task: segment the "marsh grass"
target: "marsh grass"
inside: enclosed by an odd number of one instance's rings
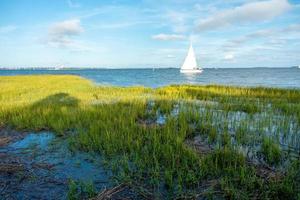
[[[272,139],[268,138],[264,138],[262,143],[261,150],[261,151],[264,156],[266,161],[270,164],[278,164],[280,162],[282,154],[281,150],[279,145],[273,142]]]
[[[96,191],[96,190],[92,182],[85,182],[79,181],[69,180],[68,184],[68,188],[67,199],[70,200],[84,199],[88,199],[93,197],[97,194]]]
[[[212,85],[204,86],[182,85],[174,85],[155,89],[140,87],[110,87],[96,86],[84,79],[76,76],[61,75],[57,76],[44,75],[42,76],[28,76],[0,77],[0,126],[8,126],[20,130],[50,130],[68,138],[70,148],[74,151],[78,150],[102,154],[106,159],[109,166],[119,181],[125,181],[139,187],[136,191],[145,191],[152,194],[157,198],[195,197],[200,194],[209,197],[220,196],[232,199],[251,199],[259,192],[258,198],[275,198],[279,194],[296,199],[299,194],[299,190],[295,185],[300,184],[299,179],[291,180],[298,176],[299,165],[293,165],[295,158],[289,157],[282,159],[283,151],[288,148],[299,153],[300,117],[300,90],[256,87],[258,88],[246,88]],[[277,170],[287,174],[282,180],[266,180],[256,174],[255,167],[250,165],[247,160],[254,159],[258,162],[261,153],[265,162]],[[203,140],[213,146],[213,151],[207,154],[200,154],[185,144],[187,138],[191,139],[198,135],[202,136]],[[78,188],[75,183],[70,183],[70,195],[76,196]],[[292,176],[285,170],[290,166],[294,166]],[[157,124],[157,119],[163,116],[164,120],[162,124]],[[203,188],[205,182],[215,183]],[[246,149],[244,153],[239,150]]]

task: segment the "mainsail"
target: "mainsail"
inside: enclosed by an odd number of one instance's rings
[[[188,54],[181,68],[181,70],[190,70],[197,69],[197,64],[194,51],[192,45],[192,43],[189,48]]]

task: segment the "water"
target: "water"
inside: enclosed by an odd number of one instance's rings
[[[218,84],[244,86],[263,86],[270,87],[293,88],[300,88],[300,69],[296,68],[239,68],[232,68],[228,69],[204,69],[203,74],[181,74],[178,69],[91,69],[69,70],[0,70],[0,76],[7,75],[19,75],[42,74],[69,74],[78,75],[90,79],[98,84],[105,85],[128,86],[133,86],[140,85],[148,87],[159,87],[172,84]]]
[[[112,185],[111,178],[111,172],[107,169],[103,167],[102,159],[100,155],[96,155],[83,152],[72,153],[68,148],[67,142],[61,138],[56,138],[54,134],[50,132],[42,132],[38,133],[30,133],[22,139],[3,147],[0,147],[0,165],[10,164],[22,166],[22,169],[16,169],[9,173],[6,173],[0,170],[0,199],[67,199],[68,183],[70,179],[73,180],[87,182],[93,182],[98,192],[99,191]]]

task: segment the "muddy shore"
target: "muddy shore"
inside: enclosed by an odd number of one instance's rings
[[[69,151],[67,147],[67,142],[62,138],[57,138],[52,132],[41,132],[37,133],[27,132],[20,132],[9,129],[0,129],[0,199],[67,199],[68,187],[70,180],[86,182],[92,182],[98,191],[111,187],[112,183],[110,179],[111,175],[110,171],[102,167],[101,157],[97,155],[93,155],[85,153],[74,153]]]

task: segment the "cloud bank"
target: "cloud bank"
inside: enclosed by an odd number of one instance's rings
[[[222,11],[213,16],[200,21],[198,23],[196,28],[198,32],[213,30],[225,27],[230,25],[237,24],[246,24],[256,22],[262,22],[270,20],[288,11],[292,7],[287,0],[270,0],[268,1],[262,1],[245,4],[239,7]]]
[[[254,40],[264,39],[265,40],[263,41],[270,40],[269,45],[274,44],[272,45],[277,44],[276,45],[280,43],[283,44],[285,39],[282,38],[282,36],[288,37],[292,34],[300,32],[300,24],[293,24],[283,28],[271,29],[264,29],[256,31],[228,41],[223,47],[229,49],[233,49],[238,48],[247,43]],[[296,39],[300,39],[300,35],[296,37]]]

